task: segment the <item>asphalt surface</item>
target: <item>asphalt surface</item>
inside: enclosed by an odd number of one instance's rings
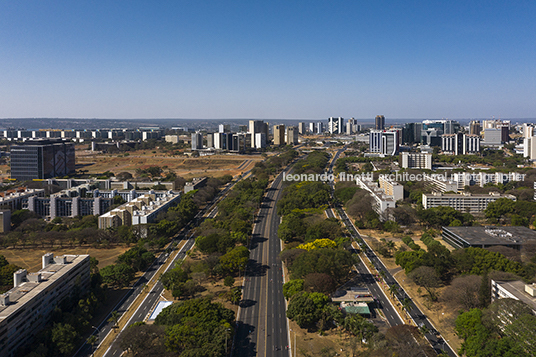
[[[229,191],[239,180],[234,183],[229,184],[220,192],[206,208],[200,211],[192,221],[188,223],[181,233],[174,237],[168,249],[158,257],[143,275],[139,278],[129,290],[122,300],[118,304],[97,327],[93,334],[98,337],[99,345],[112,330],[113,323],[108,321],[112,311],[116,311],[121,315],[125,313],[143,290],[145,286],[154,276],[161,266],[165,264],[170,257],[171,251],[175,249],[180,241],[187,239],[187,241],[168,268],[173,267],[177,261],[185,258],[185,254],[193,247],[195,240],[190,232],[192,228],[200,224],[205,218],[206,212],[210,212],[206,218],[213,218],[217,213],[217,209],[216,205]],[[139,321],[143,321],[148,314],[155,306],[163,290],[162,284],[158,281],[153,287],[148,295],[127,323],[127,326]],[[93,352],[93,347],[85,342],[72,357],[85,357],[90,356]],[[121,356],[122,351],[116,339],[110,348],[105,352],[104,356],[111,357]],[[241,177],[245,176],[251,171],[247,171]]]
[[[418,327],[426,326],[429,332],[424,337],[429,341],[433,349],[438,353],[444,352],[453,357],[459,356],[454,351],[437,332],[435,328],[398,283],[367,243],[360,235],[340,205],[336,205],[336,209],[343,222],[347,227],[354,240],[358,242],[361,248],[379,273],[383,272],[384,276],[384,281],[390,286],[395,285],[399,291],[395,296],[401,304],[405,299],[409,299],[409,314]],[[373,276],[369,274],[363,274],[367,269],[361,259],[357,269],[363,276],[365,282],[371,291],[374,297],[378,299],[391,326],[397,325],[403,323],[389,301],[385,297],[382,291],[378,292],[372,287],[379,289],[378,284],[370,284],[371,280],[375,280]],[[332,173],[333,166],[338,157],[347,148],[345,147],[336,153],[330,165],[328,173]],[[333,182],[330,183],[333,189]],[[388,311],[393,310],[394,314]],[[396,324],[397,318],[399,322]],[[382,297],[386,299],[379,299]]]
[[[257,216],[250,245],[250,259],[246,269],[243,296],[237,321],[237,328],[232,356],[236,357],[249,356],[288,356],[290,351],[289,346],[288,328],[286,316],[286,305],[282,290],[283,282],[283,274],[282,265],[279,255],[281,248],[281,242],[277,235],[280,219],[276,211],[276,202],[280,199],[282,188],[282,173],[274,181],[264,198]]]

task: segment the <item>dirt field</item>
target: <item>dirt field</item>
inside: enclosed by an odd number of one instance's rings
[[[158,152],[154,153],[149,150],[141,151],[129,152],[127,157],[122,154],[101,154],[84,151],[77,151],[77,157],[76,161],[78,170],[88,170],[88,174],[96,174],[110,171],[115,173],[124,172],[128,172],[134,175],[137,168],[143,169],[152,166],[159,166],[164,167],[187,179],[203,175],[207,175],[215,177],[220,177],[227,174],[236,175],[246,171],[253,167],[255,163],[263,159],[260,155],[214,155],[195,158],[191,158],[184,156],[172,156]]]
[[[114,263],[118,256],[130,248],[126,246],[116,246],[116,247],[105,249],[99,249],[87,247],[62,248],[44,249],[37,248],[23,249],[4,249],[0,250],[0,254],[5,256],[9,263],[17,265],[31,272],[35,272],[41,269],[42,257],[46,252],[53,252],[55,256],[66,254],[87,254],[98,259],[99,263],[99,269]]]

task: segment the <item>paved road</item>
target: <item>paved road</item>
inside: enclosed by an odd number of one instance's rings
[[[362,238],[342,208],[337,205],[336,209],[353,238],[358,242],[368,258],[374,265],[378,272],[384,272],[384,281],[390,286],[395,285],[399,292],[395,296],[401,304],[406,298],[410,301],[409,314],[418,326],[425,326],[431,332],[424,335],[437,353],[445,352],[450,356],[454,357],[458,356],[450,346],[445,342],[443,338],[435,334],[435,328],[415,304],[388,270],[367,243]],[[346,146],[337,152],[330,166],[328,173],[332,173],[333,166],[338,157],[346,148]],[[362,261],[359,269],[361,273],[366,268]],[[376,298],[379,295],[371,290]],[[388,304],[382,302],[384,309]],[[333,188],[333,183],[329,183],[331,184]],[[386,318],[388,314],[386,311]],[[391,306],[389,301],[388,305]]]
[[[280,197],[282,189],[282,173],[274,181],[264,198],[258,214],[250,245],[250,259],[246,269],[244,289],[238,320],[234,349],[231,356],[289,356],[288,331],[285,300],[282,292],[283,278],[282,264],[279,255],[281,248],[281,242],[277,235],[280,219],[276,212],[276,203]]]

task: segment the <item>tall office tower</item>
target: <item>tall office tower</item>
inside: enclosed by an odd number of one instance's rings
[[[305,123],[301,122],[298,123],[298,128],[299,134],[303,135],[304,133],[305,135],[306,126],[305,128]]]
[[[484,140],[482,143],[483,146],[500,146],[501,144],[501,130],[494,128],[490,128],[488,129],[484,129]]]
[[[399,135],[397,131],[389,131],[385,132],[382,132],[381,150],[381,154],[386,155],[392,156],[397,154],[399,149]]]
[[[469,133],[472,135],[480,135],[481,129],[482,131],[480,121],[476,120],[477,121],[472,121],[470,122],[470,126]]]
[[[346,125],[346,134],[350,135],[355,133],[358,131],[357,128],[357,121],[353,118],[349,118]]]
[[[239,125],[238,128],[238,132],[242,133],[246,133],[248,130],[248,126],[246,125]]]
[[[328,118],[328,127],[330,134],[342,134],[343,132],[344,119],[342,117],[334,118],[336,117],[332,117]]]
[[[234,151],[243,152],[246,150],[246,135],[241,133],[239,134],[232,134],[232,139],[233,143],[232,146]]]
[[[317,122],[316,125],[316,133],[318,134],[322,134],[324,133],[324,129],[323,122]]]
[[[191,133],[191,149],[194,150],[198,150],[203,148],[203,136],[201,132]]]
[[[480,152],[480,136],[478,135],[474,135],[468,134],[470,135],[464,135],[463,138],[463,155],[472,154],[476,154]]]
[[[529,138],[533,136],[534,136],[534,128],[532,124],[523,123],[523,138]]]
[[[382,148],[381,144],[382,140],[382,131],[371,130],[371,131],[369,135],[369,151],[373,153],[380,153]]]
[[[314,123],[309,123],[309,132],[310,134],[314,134],[315,132],[315,127]]]
[[[227,148],[226,146],[226,142],[225,133],[221,133],[217,132],[219,133],[214,133],[213,144],[214,142],[214,148],[222,150]]]
[[[415,123],[414,128],[414,143],[422,143],[422,137],[423,127],[423,123]]]
[[[455,155],[461,155],[463,148],[463,134],[459,133],[457,134],[444,134],[440,137],[442,142],[441,146],[442,152]]]
[[[496,127],[501,131],[501,141],[504,143],[506,143],[510,141],[509,132],[509,124],[506,124],[502,123],[504,124],[500,124]]]
[[[371,130],[369,137],[369,151],[373,153],[379,153],[385,155],[391,156],[397,154],[399,150],[399,140],[400,134],[396,131],[389,131]]]
[[[23,180],[44,179],[68,175],[75,172],[75,150],[74,143],[66,143],[62,141],[48,140],[40,140],[28,141],[20,145],[12,145],[10,150],[11,158],[11,178],[23,181]]]
[[[224,133],[224,136],[226,144],[226,149],[230,151],[235,150],[237,149],[233,146],[233,134],[231,133]]]
[[[298,131],[299,131],[297,127],[287,127],[286,134],[286,144],[289,145],[297,145],[299,141],[298,140]]]
[[[524,138],[524,151],[523,156],[528,158],[533,161],[536,160],[536,137],[534,136],[528,138]]]
[[[444,120],[443,127],[443,133],[446,134],[453,134],[457,133],[460,129],[460,125],[459,122],[452,120]]]
[[[251,135],[251,147],[253,148],[258,147],[256,144],[257,133],[264,133],[266,138],[268,136],[267,129],[267,123],[265,126],[265,123],[261,120],[250,120],[249,123],[249,129],[248,133],[252,134]]]
[[[213,148],[214,146],[214,133],[207,133],[207,148]]]
[[[378,130],[383,130],[385,127],[385,119],[384,115],[377,115],[375,118],[375,129]]]
[[[285,125],[279,124],[281,125],[275,125],[273,128],[273,137],[274,145],[280,146],[285,144]]]
[[[230,124],[219,124],[219,132],[222,133],[229,133],[231,132],[231,128]]]
[[[255,134],[255,148],[259,149],[260,148],[265,148],[266,146],[266,136],[264,132],[260,132]]]
[[[407,145],[411,145],[416,142],[415,139],[415,123],[406,123],[403,129],[403,138],[402,142]]]

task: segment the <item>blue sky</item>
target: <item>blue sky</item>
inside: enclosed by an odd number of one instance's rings
[[[50,117],[103,118],[263,118],[321,119],[331,116],[370,118],[382,113],[388,118],[535,118],[536,112],[536,1],[530,1],[331,1],[297,0],[275,1],[202,1],[18,1],[0,0],[0,118]]]

